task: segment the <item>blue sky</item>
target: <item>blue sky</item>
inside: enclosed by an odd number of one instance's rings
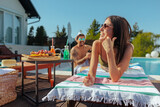
[[[31,0],[34,6],[41,17],[41,18],[40,22],[29,25],[28,26],[28,31],[32,25],[33,27],[34,25],[35,33],[37,27],[43,25],[46,31],[48,36],[51,37],[55,36],[55,33],[57,29],[57,24],[58,26],[59,24],[60,32],[63,26],[66,28],[69,21],[71,23],[71,27],[72,31],[71,32],[71,36],[74,38],[81,29],[84,34],[88,33],[87,32],[87,30],[90,26],[93,20],[96,19],[102,25],[106,18],[107,17],[111,15],[118,15],[126,18],[130,24],[132,28],[136,21],[137,22],[140,30],[143,29],[144,32],[151,32],[155,34],[160,34],[160,0]],[[35,20],[33,19],[28,22],[32,22]]]

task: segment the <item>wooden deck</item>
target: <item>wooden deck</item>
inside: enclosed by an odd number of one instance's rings
[[[22,96],[21,95],[21,80],[20,75],[18,78],[16,90],[18,95],[16,100],[1,107],[36,107],[36,105],[32,102],[26,98]],[[76,107],[105,107],[103,106],[108,107],[118,107],[120,106],[113,105],[109,105],[93,103],[79,102],[77,102],[76,105]],[[68,103],[60,101],[57,100],[56,102],[46,102],[41,104],[40,103],[38,107],[66,107]],[[34,80],[32,79],[25,79],[24,84],[25,82],[25,91],[34,90]],[[40,88],[44,88],[45,86],[45,88],[50,86],[50,83],[46,80],[41,80],[40,78],[39,86]],[[67,76],[57,75],[56,78],[56,84],[60,82],[65,80],[67,78],[71,76]],[[50,90],[45,90],[47,91],[39,91],[40,97],[41,95],[40,99],[46,95]],[[160,83],[153,83],[158,90],[160,91]],[[47,75],[43,74],[44,75],[40,74],[40,77],[45,78],[47,78]],[[32,96],[34,96],[34,93],[29,94]],[[31,73],[30,75],[32,75]]]

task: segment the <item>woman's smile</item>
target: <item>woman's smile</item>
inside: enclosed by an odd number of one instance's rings
[[[106,36],[104,32],[101,31],[99,40],[103,41],[104,40]]]

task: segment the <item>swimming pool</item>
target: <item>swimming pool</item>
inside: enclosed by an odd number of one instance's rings
[[[147,75],[160,75],[160,58],[150,58],[136,57],[132,57],[132,60],[131,58],[130,63],[137,63],[137,62],[143,67],[144,71],[146,74]]]

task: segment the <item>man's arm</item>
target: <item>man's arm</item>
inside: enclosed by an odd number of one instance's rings
[[[92,50],[92,46],[88,45],[89,50]]]
[[[85,57],[81,58],[80,58],[79,54],[81,54],[77,52],[75,48],[72,48],[71,51],[71,59],[73,59],[77,66],[78,65],[84,63],[88,58],[87,54]]]
[[[88,54],[88,58],[90,61],[91,57],[92,47],[90,45],[86,45],[87,50],[86,57]]]

